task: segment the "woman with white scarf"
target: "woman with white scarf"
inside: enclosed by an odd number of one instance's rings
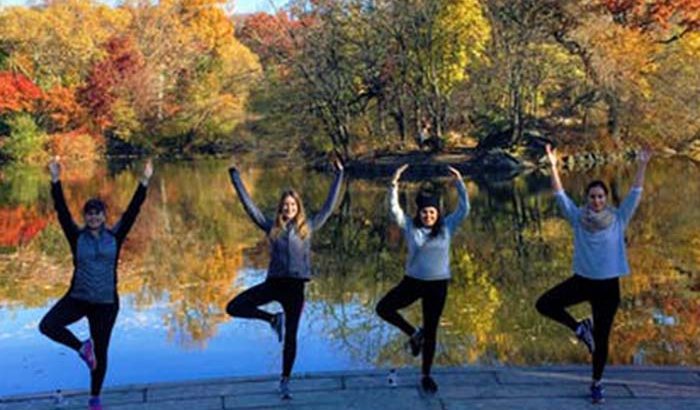
[[[602,181],[597,180],[589,183],[586,190],[587,204],[578,208],[564,191],[558,174],[556,154],[548,144],[547,153],[551,166],[551,179],[557,203],[562,213],[572,227],[574,236],[573,276],[545,292],[536,303],[537,310],[542,314],[570,328],[586,346],[593,357],[593,372],[590,390],[592,403],[604,403],[604,390],[601,381],[608,354],[608,343],[610,332],[620,299],[619,277],[629,274],[624,237],[624,233],[640,201],[646,167],[650,158],[650,152],[644,149],[639,157],[639,166],[630,192],[617,209],[607,204],[608,189]],[[592,317],[578,322],[566,311],[567,307],[588,301],[592,308]]]

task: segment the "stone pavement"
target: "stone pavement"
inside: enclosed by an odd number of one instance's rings
[[[106,389],[102,397],[106,410],[152,410],[295,409],[326,410],[363,409],[396,410],[432,409],[439,410],[485,409],[494,410],[508,409],[529,410],[591,409],[612,410],[646,409],[657,410],[700,410],[700,368],[676,367],[610,366],[606,372],[607,403],[602,406],[590,405],[587,398],[590,371],[588,366],[518,367],[477,367],[438,368],[433,375],[440,387],[438,394],[432,397],[425,397],[418,387],[418,371],[414,369],[398,369],[398,387],[390,387],[387,381],[388,371],[382,370],[297,374],[292,381],[294,399],[282,402],[276,393],[276,377],[255,377],[203,380],[115,387]],[[64,392],[64,404],[57,408],[51,393],[0,397],[0,410],[37,409],[86,409],[87,391]]]

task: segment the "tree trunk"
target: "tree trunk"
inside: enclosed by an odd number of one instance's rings
[[[609,91],[607,91],[604,96],[604,100],[607,106],[608,110],[607,128],[610,136],[616,141],[618,141],[620,136],[619,115],[619,108],[620,102],[616,95]]]
[[[391,113],[391,115],[395,122],[399,135],[401,144],[405,144],[406,134],[406,124],[405,115],[402,107],[397,107],[397,109]]]
[[[520,61],[516,61],[511,71],[511,80],[510,84],[511,90],[511,129],[512,133],[510,141],[510,145],[513,145],[517,143],[521,140],[523,132],[523,106],[521,89],[522,79],[522,69]]]

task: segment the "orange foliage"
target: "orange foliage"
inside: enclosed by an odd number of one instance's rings
[[[47,224],[47,220],[43,217],[34,209],[28,209],[20,205],[19,207],[11,209],[6,209],[0,208],[0,246],[7,247],[14,247],[28,243],[31,239],[44,229]]]
[[[85,124],[86,118],[86,113],[82,106],[77,102],[74,88],[69,88],[58,85],[48,90],[44,95],[41,101],[41,107],[40,111],[49,119],[48,132],[56,132],[72,130]]]
[[[125,80],[142,72],[144,65],[143,57],[138,50],[134,39],[128,36],[115,36],[109,40],[105,47],[107,56],[92,67],[84,85],[79,91],[78,99],[88,112],[93,123],[98,129],[103,130],[110,126],[113,121],[113,109],[117,96],[115,90]]]
[[[42,96],[41,90],[29,79],[21,74],[6,72],[0,72],[0,113],[16,111],[28,111],[33,109],[35,101]]]
[[[51,155],[57,155],[70,161],[75,161],[92,160],[98,158],[101,150],[102,144],[100,137],[90,135],[85,129],[81,129],[70,132],[51,134],[49,144]],[[79,167],[74,167],[81,172]]]
[[[688,30],[696,30],[700,29],[700,0],[694,0],[603,0],[604,6],[614,15],[618,16],[617,20],[622,21],[629,25],[633,25],[642,28],[649,28],[654,23],[663,28],[667,28],[672,25],[676,25]]]
[[[265,13],[256,13],[246,19],[239,33],[239,37],[244,44],[251,48],[259,57],[263,65],[283,61],[292,56],[297,48],[291,35],[292,31],[298,28],[300,24],[290,19],[287,13],[283,12],[279,12],[275,16]]]

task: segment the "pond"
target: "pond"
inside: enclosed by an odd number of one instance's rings
[[[113,335],[106,385],[245,375],[277,374],[281,366],[281,348],[269,327],[261,322],[229,318],[224,311],[227,301],[246,288],[263,280],[269,254],[264,236],[246,216],[230,184],[225,160],[158,163],[144,207],[122,251],[119,275],[121,309]],[[452,264],[453,278],[441,323],[436,360],[437,365],[587,363],[589,359],[585,349],[562,327],[539,316],[533,305],[540,293],[570,275],[572,232],[555,207],[546,174],[532,173],[507,181],[467,178],[472,210],[453,241]],[[339,207],[313,241],[315,278],[307,288],[307,299],[300,329],[296,372],[419,365],[402,349],[404,337],[376,316],[373,306],[402,277],[405,252],[400,233],[389,217],[387,202],[388,180],[347,180]],[[654,158],[649,168],[642,201],[626,236],[632,273],[622,281],[622,301],[612,335],[610,362],[620,364],[700,365],[700,170],[695,163],[679,159]],[[43,337],[36,328],[43,314],[67,289],[71,274],[71,254],[55,217],[49,194],[48,173],[42,168],[0,168],[0,367],[7,376],[0,378],[0,395],[88,387],[88,373],[75,354]],[[108,203],[108,219],[113,223],[132,196],[142,164],[65,164],[64,187],[69,206],[77,218],[82,202],[96,194]],[[291,163],[261,163],[252,158],[241,160],[242,175],[255,201],[266,213],[272,213],[282,189],[292,186],[301,192],[308,212],[318,210],[325,198],[333,175],[310,171]],[[612,201],[620,201],[628,191],[635,170],[632,163],[563,174],[565,188],[578,203],[587,182],[599,177],[612,185]],[[403,206],[413,213],[413,197],[421,181],[407,182],[401,185]],[[457,204],[454,189],[443,176],[432,181],[443,188],[446,208],[451,209]],[[83,338],[88,334],[85,321],[71,327]],[[420,317],[418,304],[405,312],[413,322]],[[572,310],[579,317],[589,314],[587,305]]]

